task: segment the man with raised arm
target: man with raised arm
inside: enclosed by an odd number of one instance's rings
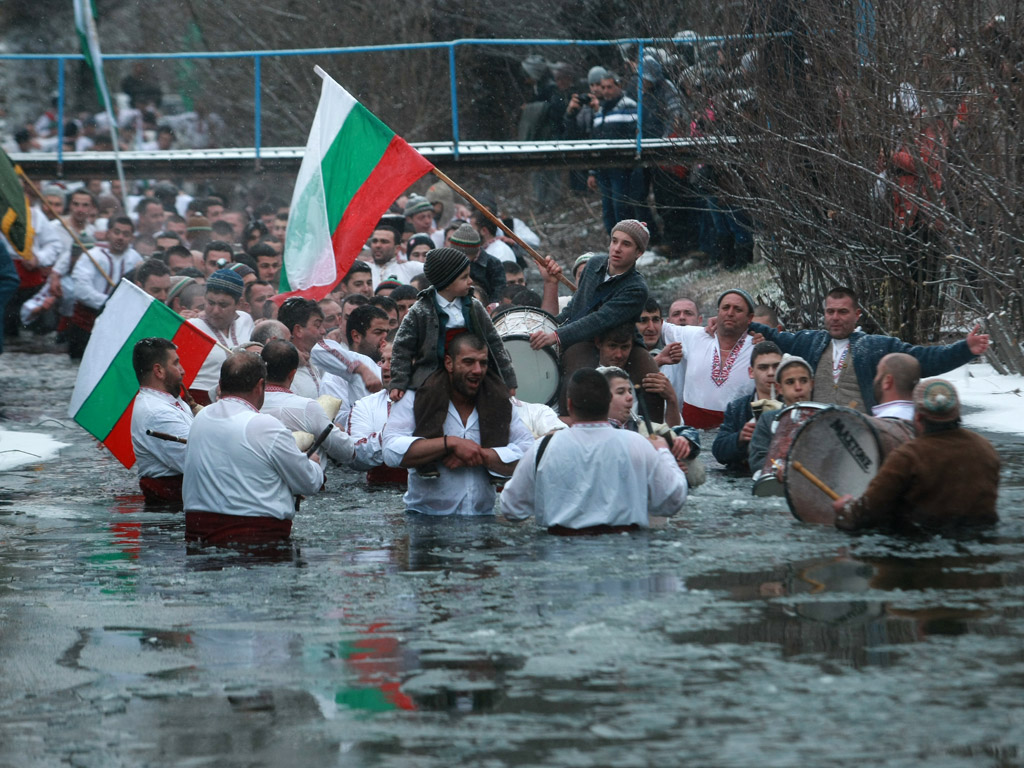
[[[890,336],[867,334],[857,330],[861,312],[856,294],[847,287],[837,287],[828,292],[824,302],[825,330],[807,330],[791,333],[756,323],[750,324],[751,331],[763,334],[764,338],[775,341],[783,351],[805,358],[814,370],[815,400],[822,403],[844,405],[868,414],[876,403],[873,384],[878,363],[887,354],[897,352],[909,353],[919,361],[921,368],[920,375],[925,377],[939,375],[971,361],[987,349],[990,339],[976,326],[964,340],[944,346],[915,346]]]
[[[619,221],[611,230],[608,255],[593,256],[586,262],[576,291],[563,311],[558,312],[558,278],[563,272],[550,256],[539,265],[544,277],[543,309],[556,317],[559,327],[555,332],[537,331],[530,336],[531,348],[539,349],[556,344],[560,345],[563,382],[567,382],[572,373],[582,367],[595,367],[597,363],[597,350],[592,341],[600,334],[623,323],[636,323],[648,297],[647,283],[636,269],[636,263],[647,247],[650,235],[645,224],[632,219]],[[644,375],[658,372],[658,368],[642,344],[636,344],[629,357],[628,364],[633,381],[642,381]],[[562,386],[560,409],[565,413],[565,385]]]
[[[268,368],[264,402],[259,411],[276,417],[288,430],[306,432],[317,438],[332,424],[322,405],[316,400],[296,394],[290,388],[299,366],[299,353],[291,342],[280,339],[270,339],[259,353]],[[324,450],[331,459],[341,464],[351,464],[354,454],[354,441],[341,428],[332,427],[322,445]]]
[[[747,334],[753,313],[754,302],[744,290],[730,288],[718,297],[716,322],[712,333],[701,327],[664,324],[662,332],[666,342],[681,342],[686,367],[682,411],[684,424],[701,429],[709,429],[721,426],[727,405],[738,396],[749,392],[752,388],[748,372],[753,343]]]

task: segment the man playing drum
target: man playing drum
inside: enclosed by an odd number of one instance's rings
[[[594,340],[600,333],[623,323],[635,323],[640,316],[648,296],[647,283],[634,266],[648,245],[650,234],[645,224],[633,219],[619,221],[612,230],[608,254],[590,258],[580,276],[577,290],[563,312],[558,312],[558,279],[563,270],[548,256],[540,266],[544,276],[543,309],[555,316],[560,328],[555,331],[538,331],[531,335],[531,347],[536,350],[560,344],[563,382],[567,382],[572,373],[582,367],[596,367],[598,360]],[[640,342],[631,351],[626,367],[634,383],[639,385],[646,374],[658,372],[658,367]],[[560,400],[560,411],[566,414],[565,385]]]
[[[898,447],[890,453],[863,495],[858,500],[847,494],[832,502],[836,527],[846,530],[880,527],[945,527],[994,523],[999,519],[996,510],[1000,464],[996,451],[986,439],[960,426],[960,401],[952,384],[942,378],[920,381],[913,391],[914,420],[919,436]]]

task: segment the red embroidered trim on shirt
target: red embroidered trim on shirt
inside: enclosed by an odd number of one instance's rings
[[[743,346],[745,341],[745,337],[741,337],[734,346],[726,360],[722,363],[720,359],[719,348],[717,342],[714,352],[711,374],[711,378],[714,384],[718,387],[723,386],[728,380],[730,373]]]

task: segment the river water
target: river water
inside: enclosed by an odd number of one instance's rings
[[[398,490],[368,491],[360,476],[333,468],[325,493],[304,503],[289,547],[260,554],[185,546],[181,513],[144,510],[134,478],[65,416],[76,369],[61,355],[24,352],[0,356],[2,428],[47,433],[70,445],[53,461],[0,474],[0,766],[562,766],[735,765],[1012,766],[1024,761],[1024,438],[990,435],[1004,460],[999,527],[964,539],[851,535],[794,521],[781,499],[754,499],[747,484],[721,475],[709,453],[710,480],[665,527],[642,534],[562,539],[496,520],[426,520],[405,514]]]

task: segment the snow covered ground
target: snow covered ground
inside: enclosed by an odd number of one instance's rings
[[[8,431],[0,428],[0,472],[9,470],[31,464],[36,464],[53,458],[57,456],[61,448],[68,447],[68,444],[59,442],[47,434]]]
[[[963,419],[964,425],[972,429],[1024,435],[1024,376],[1016,375],[1003,376],[996,373],[990,364],[974,363],[959,368],[942,377],[953,382],[959,393],[965,412]]]

